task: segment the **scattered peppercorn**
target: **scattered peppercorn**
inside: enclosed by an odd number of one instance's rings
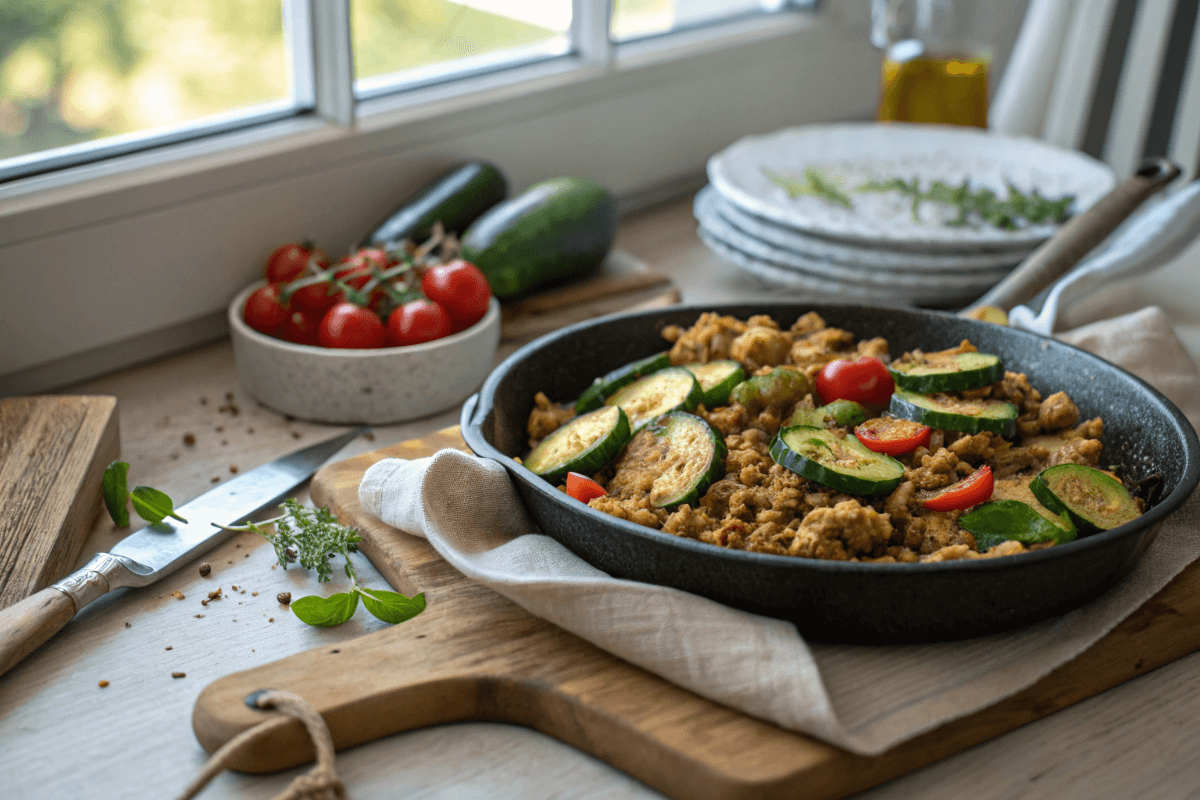
[[[132,627],[131,623],[127,622],[125,622],[124,625],[127,629]]]
[[[176,589],[172,594],[176,599],[181,600],[185,599],[185,595],[181,592]]]
[[[105,688],[109,686],[110,682],[107,680],[100,680],[98,684],[99,688]]]
[[[171,677],[177,679],[186,677],[186,672],[174,671],[171,673]]]
[[[291,599],[291,592],[281,592],[277,594],[277,601],[284,605],[290,605]]]
[[[301,434],[297,431],[293,431],[292,433],[292,437],[297,440],[301,438]]]
[[[173,646],[166,646],[164,650],[169,651],[173,650]]]
[[[206,561],[199,566],[199,574],[203,577],[207,577],[211,572],[211,567]]]
[[[237,474],[239,469],[237,465],[230,465],[229,470],[231,474]]]
[[[196,441],[196,437],[191,433],[187,433],[183,436],[182,440],[185,445],[189,446],[193,446]]]
[[[197,618],[204,618],[205,615],[201,614],[195,614],[194,617]]]
[[[210,482],[214,484],[219,482],[221,477],[217,476],[213,476],[215,477],[212,477]]]

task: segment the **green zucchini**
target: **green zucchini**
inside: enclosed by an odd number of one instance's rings
[[[915,421],[937,429],[959,431],[971,434],[988,431],[1006,438],[1012,437],[1019,411],[1015,405],[999,400],[963,400],[942,394],[928,395],[917,394],[897,388],[891,397],[889,410],[894,416]]]
[[[776,367],[771,373],[752,377],[734,386],[729,396],[729,401],[744,404],[751,413],[757,413],[769,405],[789,406],[813,390],[811,382],[805,374],[791,367]]]
[[[629,363],[598,378],[583,392],[577,401],[575,411],[579,414],[600,407],[605,399],[619,389],[639,378],[670,366],[669,354],[663,352],[650,357]]]
[[[568,472],[590,475],[604,468],[617,454],[632,436],[629,418],[620,407],[610,406],[576,417],[561,426],[539,443],[523,461],[524,466],[547,480],[557,483],[565,479]]]
[[[428,182],[378,226],[366,239],[369,244],[386,248],[394,247],[406,239],[419,243],[429,238],[434,222],[440,221],[447,231],[460,233],[491,207],[504,200],[508,191],[507,181],[501,172],[492,164],[480,161],[469,161],[450,168]]]
[[[703,392],[694,375],[686,369],[673,367],[664,369],[642,378],[618,390],[605,401],[606,406],[620,406],[628,416],[631,428],[636,432],[657,417],[673,410],[691,411],[702,401]]]
[[[810,480],[840,492],[858,495],[872,495],[890,492],[902,481],[905,469],[902,464],[889,456],[869,450],[853,435],[842,436],[837,432],[822,428],[803,426],[791,426],[781,429],[771,442],[769,452],[776,463]]]
[[[1069,530],[1076,530],[1076,526],[1068,514],[1052,510],[1042,503],[1031,490],[1028,484],[1016,478],[1009,478],[995,481],[991,500],[1016,500],[1027,504],[1058,527]]]
[[[746,379],[745,371],[739,362],[732,360],[720,360],[702,364],[690,364],[684,366],[695,375],[704,393],[703,403],[709,410],[727,403],[733,388]]]
[[[722,435],[706,421],[694,415],[681,411],[671,411],[657,418],[646,428],[646,432],[658,438],[665,447],[665,451],[656,465],[657,476],[653,482],[649,498],[652,506],[671,509],[684,504],[695,506],[699,498],[713,482],[724,475],[727,450]]]
[[[897,387],[906,391],[927,394],[974,389],[992,384],[1002,379],[1004,375],[1004,366],[998,356],[976,352],[938,353],[923,354],[918,360],[893,362],[889,369]]]
[[[803,425],[812,427],[849,426],[855,426],[867,420],[868,412],[862,405],[854,401],[842,399],[837,399],[827,405],[813,409],[800,407],[795,410],[788,425]]]
[[[502,300],[550,283],[582,275],[597,267],[608,252],[616,232],[617,218],[615,201],[604,187],[590,178],[562,177],[536,184],[521,194],[494,206],[473,223],[462,236],[462,257],[477,266],[487,278],[495,295]]]
[[[1089,533],[1110,529],[1137,518],[1140,513],[1134,500],[1124,485],[1103,471],[1088,466],[1073,464],[1063,464],[1044,469],[1029,483],[1029,489],[1041,503],[1054,511],[1067,515],[1082,532]]]
[[[1076,537],[1076,530],[1059,527],[1026,503],[1014,500],[999,500],[982,504],[959,519],[959,525],[974,535],[979,551],[983,552],[1006,540],[1019,541],[1028,545],[1051,541],[1059,544],[1073,541]]]

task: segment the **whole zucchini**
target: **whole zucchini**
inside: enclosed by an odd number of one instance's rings
[[[429,238],[433,223],[440,220],[447,231],[460,233],[488,209],[505,199],[508,192],[507,181],[497,167],[484,161],[469,161],[452,167],[428,182],[398,208],[367,237],[367,244],[388,248],[395,246],[406,238],[419,243]]]
[[[584,274],[599,265],[608,251],[616,234],[617,218],[614,200],[604,187],[589,177],[560,177],[533,185],[523,193],[493,207],[471,225],[462,237],[462,257],[477,266],[487,278],[495,295],[502,299],[512,297],[548,283]]]

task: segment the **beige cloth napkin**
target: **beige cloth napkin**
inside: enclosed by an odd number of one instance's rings
[[[1128,576],[1101,598],[1069,614],[1011,632],[967,641],[915,646],[844,646],[807,643],[790,623],[750,614],[677,590],[613,578],[590,566],[551,538],[535,532],[503,467],[495,462],[448,450],[420,460],[387,459],[369,468],[359,488],[362,507],[393,527],[425,538],[456,568],[540,616],[620,657],[710,699],[864,755],[878,754],[901,742],[1011,696],[1090,647],[1200,555],[1200,500],[1194,498],[1167,521],[1157,540]],[[1157,309],[1147,310],[1084,328],[1061,337],[1106,356],[1156,386],[1178,404],[1195,401],[1200,374]],[[1200,420],[1192,406],[1193,425]]]

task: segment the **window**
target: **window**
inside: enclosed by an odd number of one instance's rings
[[[787,5],[787,0],[613,0],[610,28],[610,38],[616,43],[695,27],[713,22],[761,13],[777,12]]]

